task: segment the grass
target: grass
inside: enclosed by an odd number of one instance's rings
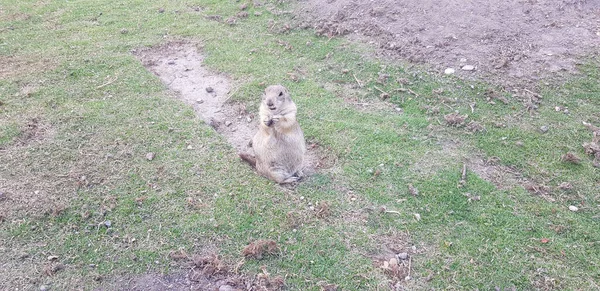
[[[217,252],[231,266],[241,259],[242,248],[255,239],[276,239],[282,254],[257,261],[247,259],[241,271],[246,274],[260,274],[263,264],[272,275],[283,275],[290,290],[318,290],[321,282],[336,284],[344,290],[373,290],[387,287],[389,278],[371,260],[391,248],[412,253],[412,280],[402,283],[412,289],[446,288],[459,290],[500,288],[582,290],[596,289],[600,281],[598,219],[598,174],[580,144],[591,139],[591,133],[581,125],[582,120],[600,125],[597,114],[599,92],[597,59],[582,67],[583,74],[557,87],[543,87],[541,107],[530,116],[516,96],[504,92],[510,103],[489,104],[484,95],[490,84],[464,82],[400,63],[386,64],[370,56],[370,49],[339,39],[317,38],[311,30],[270,31],[269,20],[279,24],[293,22],[286,15],[275,16],[263,7],[249,7],[250,16],[233,26],[205,19],[204,15],[221,15],[225,19],[239,12],[239,2],[205,1],[196,4],[184,1],[127,1],[64,2],[4,1],[1,17],[0,63],[11,68],[0,83],[0,190],[8,196],[1,201],[4,220],[0,226],[2,271],[0,289],[52,287],[58,289],[107,287],[117,279],[143,273],[178,273],[181,266],[169,258],[169,252],[182,249],[189,253]],[[254,174],[238,160],[235,150],[179,100],[135,59],[130,50],[180,39],[201,40],[208,68],[228,74],[239,89],[233,99],[255,109],[264,84],[281,83],[288,87],[299,108],[299,118],[307,139],[318,142],[336,162],[335,167],[320,172],[289,192]],[[501,190],[469,170],[465,187],[457,188],[464,160],[475,155],[496,157],[531,180],[550,187],[545,200],[516,185]],[[443,116],[456,110],[483,125],[487,131],[471,134],[463,128],[446,127]],[[566,164],[559,158],[569,150],[583,159],[580,165]],[[56,264],[46,259],[54,254],[65,268],[49,276],[43,270]],[[330,205],[330,216],[318,217],[313,208],[324,201]],[[417,95],[395,91],[401,78]],[[561,182],[570,182],[574,189],[567,191],[556,188]],[[376,82],[382,73],[392,76],[384,85]],[[383,103],[377,88],[393,94]],[[409,182],[419,189],[419,196],[409,195]],[[469,201],[465,194],[480,195],[480,201]],[[555,111],[555,106],[568,107],[570,114]],[[39,124],[33,132],[28,124],[35,118]],[[151,162],[145,159],[148,151],[157,154]],[[568,205],[579,206],[579,212],[569,212]],[[290,73],[300,77],[299,83],[290,80]],[[551,128],[546,134],[538,130],[542,125]],[[110,229],[101,225],[110,220]]]

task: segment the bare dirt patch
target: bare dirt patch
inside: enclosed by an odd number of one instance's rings
[[[204,58],[199,52],[199,45],[185,41],[178,41],[151,48],[137,49],[134,53],[146,68],[160,78],[162,82],[175,92],[178,98],[191,105],[203,120],[226,138],[229,143],[235,147],[238,152],[253,152],[249,144],[258,127],[257,120],[258,109],[249,109],[243,104],[233,102],[229,99],[237,91],[231,87],[230,81],[227,76],[209,71],[202,66]],[[324,151],[320,151],[318,146],[309,147],[305,161],[305,168],[304,173],[310,175],[317,169],[329,164],[330,159],[325,156]]]
[[[51,59],[42,57],[34,56],[0,56],[0,79],[7,79],[25,76],[31,74],[38,73],[44,71],[48,71],[54,69],[58,66],[57,62]]]
[[[184,253],[181,253],[181,259],[185,259],[184,266],[186,270],[167,275],[151,273],[133,277],[121,278],[103,283],[104,287],[99,288],[95,290],[149,290],[153,291],[164,290],[217,290],[221,291],[254,290],[283,290],[285,283],[283,278],[279,276],[272,276],[264,266],[261,273],[251,276],[240,274],[236,271],[243,265],[243,260],[238,263],[234,266],[229,266],[216,255],[201,255],[188,256]]]
[[[490,80],[505,86],[523,85],[548,77],[556,76],[563,72],[576,72],[576,65],[581,57],[587,54],[596,53],[600,45],[600,0],[564,0],[560,1],[526,0],[493,1],[477,0],[472,1],[460,0],[443,1],[397,0],[367,1],[341,0],[307,0],[300,3],[297,13],[308,19],[302,26],[315,28],[319,34],[331,37],[344,34],[366,41],[382,49],[382,53],[389,56],[397,56],[412,62],[431,64],[439,73],[448,68],[454,68],[456,73],[464,77]]]

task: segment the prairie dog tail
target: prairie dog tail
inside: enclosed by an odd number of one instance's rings
[[[239,153],[239,157],[250,165],[251,167],[256,168],[256,158],[253,156],[249,154],[245,153]]]

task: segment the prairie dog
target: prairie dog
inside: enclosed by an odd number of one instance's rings
[[[299,180],[302,175],[302,169],[306,147],[303,133],[296,119],[297,108],[295,104],[291,99],[289,94],[286,88],[280,85],[273,85],[266,88],[259,109],[259,128],[252,140],[252,147],[254,148],[255,158],[245,154],[240,154],[240,157],[255,167],[260,174],[281,184],[294,182]]]

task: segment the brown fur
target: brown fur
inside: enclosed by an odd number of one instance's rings
[[[292,101],[286,88],[280,85],[274,85],[266,88],[259,110],[259,128],[252,141],[252,147],[254,148],[255,158],[247,154],[240,154],[241,158],[255,167],[260,174],[282,184],[298,181],[302,175],[302,167],[306,150],[305,142],[303,133],[296,119],[296,115],[297,109],[295,103]]]

